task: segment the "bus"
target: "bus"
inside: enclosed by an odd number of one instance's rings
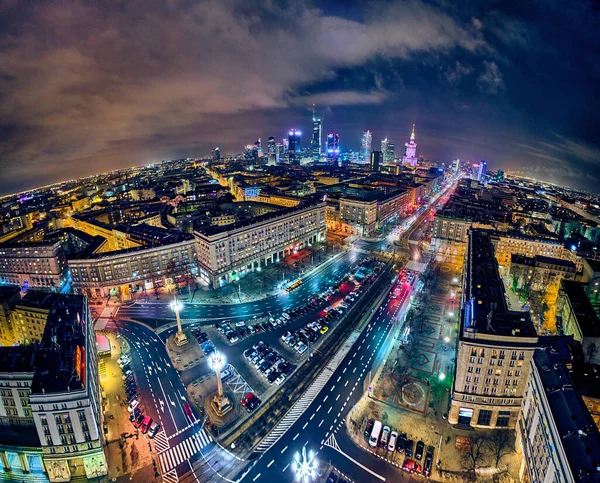
[[[375,421],[369,440],[369,445],[372,447],[376,448],[378,444],[380,435],[382,428],[382,423],[379,421]]]
[[[290,292],[294,290],[302,285],[303,281],[300,279],[288,286],[286,289],[287,292]]]

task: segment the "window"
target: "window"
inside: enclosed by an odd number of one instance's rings
[[[480,410],[479,412],[477,424],[483,426],[489,426],[491,421],[492,411],[488,410]]]
[[[498,417],[496,422],[496,426],[499,427],[508,427],[510,418],[510,411],[499,411]]]

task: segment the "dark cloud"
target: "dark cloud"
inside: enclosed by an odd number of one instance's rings
[[[509,162],[514,148],[507,148],[508,142],[527,132],[541,144],[536,146],[549,156],[566,156],[565,164],[583,154],[572,146],[569,154],[540,143],[556,143],[554,132],[561,132],[576,145],[593,144],[594,128],[586,131],[587,142],[561,125],[558,106],[544,116],[540,96],[553,90],[526,85],[523,72],[533,67],[526,55],[535,55],[535,46],[543,46],[544,57],[531,76],[550,75],[555,57],[573,44],[562,40],[554,45],[547,35],[560,24],[556,3],[548,6],[547,22],[533,22],[538,5],[527,11],[494,10],[475,2],[456,10],[425,2],[326,2],[322,3],[228,0],[201,1],[167,0],[85,2],[67,1],[57,2],[4,2],[0,8],[0,192],[9,192],[58,180],[171,157],[203,155],[217,144],[230,153],[259,136],[282,135],[289,126],[308,122],[306,107],[314,103],[328,110],[326,119],[340,129],[348,147],[357,147],[360,130],[368,128],[384,135],[394,135],[398,147],[406,136],[407,126],[417,120],[424,135],[419,145],[432,157],[475,156]],[[567,15],[572,23],[586,15],[585,25],[593,26],[589,10],[579,7]],[[445,141],[447,132],[465,140],[457,146]],[[567,107],[572,110],[580,98],[571,94]],[[502,133],[506,142],[484,142]],[[532,163],[543,158],[525,150]],[[561,84],[568,81],[559,74],[554,80]],[[567,69],[582,68],[571,60]],[[488,152],[491,145],[497,145],[498,152]],[[590,33],[585,33],[584,42],[591,42]]]

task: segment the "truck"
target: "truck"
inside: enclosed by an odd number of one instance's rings
[[[369,445],[372,447],[376,448],[378,444],[382,428],[382,423],[379,421],[375,421],[371,433],[369,440]]]

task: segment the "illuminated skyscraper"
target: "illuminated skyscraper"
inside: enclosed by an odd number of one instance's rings
[[[311,154],[313,161],[320,161],[322,142],[322,120],[319,118],[317,118],[315,113],[313,110],[313,127],[311,145]]]
[[[372,133],[368,130],[363,133],[361,144],[360,157],[363,162],[369,162],[370,158],[371,151],[372,145]]]
[[[481,183],[485,182],[487,167],[487,162],[483,160],[480,160],[479,164],[478,179]]]
[[[383,154],[383,163],[388,164],[393,163],[394,159],[395,144],[391,142],[386,138],[381,140],[381,150]]]
[[[460,168],[460,160],[458,159],[454,159],[452,163],[452,168],[451,168],[453,173],[458,173]]]
[[[334,133],[330,131],[327,137],[327,157],[333,165],[336,163],[340,153],[340,137],[339,133]]]
[[[402,163],[411,167],[417,167],[417,158],[416,153],[417,145],[415,142],[415,125],[413,124],[411,136],[409,142],[405,144],[405,154],[402,159]]]
[[[289,162],[290,164],[299,165],[300,163],[301,153],[300,142],[301,132],[295,129],[291,129],[288,135],[288,143]]]
[[[220,149],[219,147],[215,147],[213,151],[213,157],[212,155],[213,161],[219,161],[220,159]]]
[[[272,165],[276,164],[276,145],[275,138],[271,135],[268,139],[267,143],[267,147],[268,165]]]
[[[327,159],[329,160],[333,159],[334,147],[334,133],[330,131],[327,137]]]

